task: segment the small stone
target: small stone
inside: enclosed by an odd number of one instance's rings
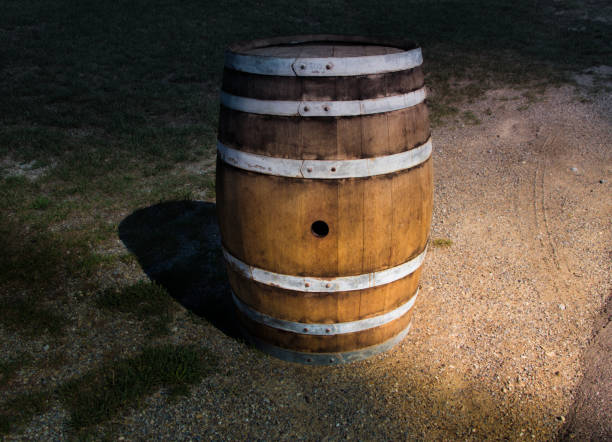
[[[45,351],[48,351],[50,347],[48,344],[46,344],[43,346],[43,350]]]
[[[579,171],[578,170],[576,167],[571,167],[570,170],[571,171],[575,173]]]
[[[565,422],[565,417],[563,416],[557,416],[557,418],[556,419],[561,422]]]
[[[603,184],[607,182],[608,181],[604,179],[600,179],[599,182],[601,184]]]
[[[560,310],[565,310],[566,308],[567,307],[563,304],[559,304],[558,306]]]

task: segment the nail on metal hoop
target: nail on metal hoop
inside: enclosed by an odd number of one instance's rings
[[[357,350],[337,353],[312,353],[293,351],[270,344],[256,337],[251,335],[241,325],[239,328],[244,336],[253,346],[270,355],[282,360],[289,362],[311,365],[334,365],[355,362],[369,358],[375,355],[389,350],[403,340],[408,333],[412,324],[412,319],[407,327],[395,336],[384,342],[376,345]]]
[[[225,67],[238,71],[262,75],[311,77],[353,76],[378,74],[412,69],[422,64],[422,53],[420,47],[412,50],[390,54],[353,57],[329,57],[307,58],[276,57],[257,55],[248,55],[226,52],[225,59]]]
[[[406,303],[391,311],[384,314],[360,320],[347,322],[335,323],[303,323],[284,320],[270,316],[253,309],[240,300],[232,290],[232,296],[234,303],[241,312],[250,319],[261,324],[274,328],[295,333],[310,335],[334,335],[358,332],[381,326],[397,319],[407,313],[413,306],[416,301],[418,294],[418,288],[416,292]]]
[[[245,263],[232,255],[224,248],[222,250],[227,263],[242,276],[260,283],[285,289],[303,292],[335,292],[361,290],[390,283],[403,278],[417,270],[423,262],[426,254],[426,248],[418,255],[412,259],[398,266],[375,272],[350,276],[341,276],[333,278],[304,277],[277,273],[258,268]]]
[[[285,116],[321,117],[344,116],[353,116],[373,114],[399,110],[415,106],[425,100],[427,88],[423,87],[414,91],[404,94],[364,100],[334,101],[296,101],[274,100],[264,100],[233,95],[222,91],[220,95],[220,101],[223,106],[230,109],[255,114]]]
[[[360,178],[387,174],[412,168],[421,164],[428,160],[432,152],[432,142],[430,137],[424,144],[409,150],[395,154],[371,158],[352,160],[307,160],[289,159],[267,156],[246,152],[226,146],[219,141],[217,143],[217,151],[220,159],[231,166],[250,171],[270,175],[295,178],[318,179],[331,179]]]

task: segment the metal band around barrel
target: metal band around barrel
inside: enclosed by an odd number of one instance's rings
[[[420,267],[426,255],[426,249],[416,257],[398,266],[389,268],[381,271],[358,275],[329,278],[313,277],[305,277],[275,273],[246,264],[235,257],[223,248],[223,253],[226,260],[238,273],[247,278],[260,283],[285,289],[303,292],[335,292],[361,290],[390,283],[403,278],[412,273]]]
[[[238,71],[264,75],[287,76],[312,76],[316,77],[349,76],[377,74],[411,69],[422,64],[422,55],[420,47],[412,50],[390,54],[353,57],[296,58],[238,54],[231,52],[226,52],[225,59],[225,66]]]
[[[390,349],[403,340],[410,330],[412,324],[412,320],[406,328],[395,336],[379,344],[367,347],[361,349],[337,353],[312,353],[295,351],[273,345],[262,340],[250,334],[241,325],[239,327],[246,339],[254,346],[262,351],[280,359],[290,362],[314,365],[331,365],[355,362],[365,359],[386,351]]]
[[[312,335],[334,335],[358,332],[381,326],[400,318],[410,310],[414,304],[418,295],[418,288],[417,291],[411,299],[399,307],[391,311],[384,314],[360,320],[338,323],[303,323],[284,320],[267,315],[251,308],[245,304],[232,292],[234,302],[239,310],[250,319],[261,324],[278,329],[301,334]]]
[[[287,159],[254,154],[231,148],[218,141],[217,149],[220,159],[230,165],[241,169],[264,174],[296,178],[319,179],[337,179],[366,177],[387,174],[414,167],[424,162],[432,155],[432,142],[430,138],[427,142],[413,149],[396,154],[371,158],[352,160],[307,160]]]
[[[334,101],[297,101],[263,100],[233,95],[222,91],[220,97],[221,104],[228,108],[244,112],[255,114],[286,116],[322,117],[337,116],[352,116],[372,114],[398,110],[414,106],[424,101],[426,97],[426,91],[423,87],[414,91],[404,94],[364,100]]]

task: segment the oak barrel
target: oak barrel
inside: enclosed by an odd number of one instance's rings
[[[286,360],[310,364],[334,364],[362,359],[386,350],[403,339],[409,329],[430,229],[432,210],[432,149],[420,50],[415,44],[333,35],[316,35],[276,38],[239,43],[227,49],[223,76],[217,150],[217,208],[224,254],[239,322],[249,341],[264,351]]]

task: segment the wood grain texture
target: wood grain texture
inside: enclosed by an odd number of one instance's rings
[[[270,327],[253,321],[237,310],[238,316],[246,331],[256,337],[279,347],[299,351],[317,353],[344,352],[359,349],[378,344],[392,338],[407,327],[413,314],[413,308],[401,317],[384,325],[359,332],[340,334],[330,336],[308,335],[289,332]]]
[[[360,179],[318,180],[297,179],[258,174],[229,166],[221,161],[217,166],[217,207],[223,244],[230,254],[247,264],[277,273],[300,276],[330,277],[356,275],[382,270],[402,264],[422,252],[428,239],[432,208],[432,162],[430,158],[418,167],[390,174]],[[329,227],[329,234],[323,238],[317,237],[311,232],[312,223],[323,220]]]
[[[369,158],[400,153],[425,143],[430,136],[429,117],[426,103],[421,103],[415,106],[400,110],[385,113],[348,117],[316,117],[310,118],[285,116],[258,115],[234,110],[221,106],[218,139],[223,145],[251,153],[282,158],[321,160],[352,159]]]
[[[406,277],[391,283],[376,287],[360,290],[330,293],[307,293],[287,290],[256,282],[244,277],[228,266],[228,273],[231,286],[235,294],[246,304],[253,309],[270,316],[289,321],[307,323],[334,323],[355,321],[384,314],[397,308],[409,301],[414,295],[417,289],[421,272],[420,268]]]
[[[294,77],[263,75],[241,72],[226,68],[223,75],[222,91],[233,95],[266,100],[311,101],[342,101],[371,99],[389,96],[405,94],[421,88],[424,84],[423,72],[421,66],[408,70],[371,75],[332,77]]]

